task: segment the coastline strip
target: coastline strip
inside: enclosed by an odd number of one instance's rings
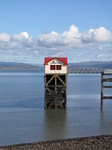
[[[78,138],[64,139],[60,140],[56,140],[41,142],[27,143],[12,145],[4,146],[0,146],[0,150],[83,150],[81,149],[86,150],[92,149],[93,150],[99,149],[100,150],[104,149],[109,150],[107,149],[112,149],[112,135],[100,135],[98,136],[84,137]]]

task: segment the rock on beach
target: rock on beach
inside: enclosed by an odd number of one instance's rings
[[[0,150],[112,150],[112,135],[103,135],[101,136],[84,137],[80,138],[67,139],[61,140],[57,140],[42,142],[38,142],[30,143],[20,144],[4,146],[0,146]]]

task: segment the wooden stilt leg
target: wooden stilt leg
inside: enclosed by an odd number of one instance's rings
[[[101,75],[101,110],[103,110],[103,72]]]

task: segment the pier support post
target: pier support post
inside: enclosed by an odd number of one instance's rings
[[[100,108],[102,112],[103,108],[103,99],[112,99],[112,95],[110,96],[104,96],[103,90],[105,89],[103,88],[112,88],[112,85],[103,85],[104,82],[108,82],[106,83],[112,82],[112,77],[109,76],[112,76],[112,69],[105,69],[104,72],[101,73],[101,107]],[[106,78],[103,77],[106,75]]]
[[[102,112],[103,106],[103,73],[101,73],[101,108],[100,108]]]
[[[55,109],[59,108],[66,109],[67,99],[67,95],[65,94],[67,94],[66,90],[67,86],[66,83],[67,85],[67,74],[51,74],[53,75],[49,74],[45,74],[44,80],[45,84],[44,83],[45,87],[45,97],[44,108],[46,109],[51,108],[55,108]]]

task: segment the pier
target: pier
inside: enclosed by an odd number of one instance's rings
[[[99,74],[105,70],[102,68],[68,68],[68,73],[73,74]]]
[[[44,108],[46,109],[51,108],[55,108],[55,109],[59,108],[66,109],[67,99],[67,58],[62,58],[58,57],[57,59],[57,57],[51,58],[47,57],[49,58],[45,58],[44,62],[45,68],[44,85],[45,83],[45,97]]]
[[[112,82],[112,69],[105,69],[101,74],[101,110],[103,110],[103,100],[106,99],[112,99],[112,95],[110,96],[105,96],[103,92],[104,88],[112,88],[112,84],[110,85],[104,85],[104,82],[108,83]],[[106,75],[106,79],[105,77]]]

